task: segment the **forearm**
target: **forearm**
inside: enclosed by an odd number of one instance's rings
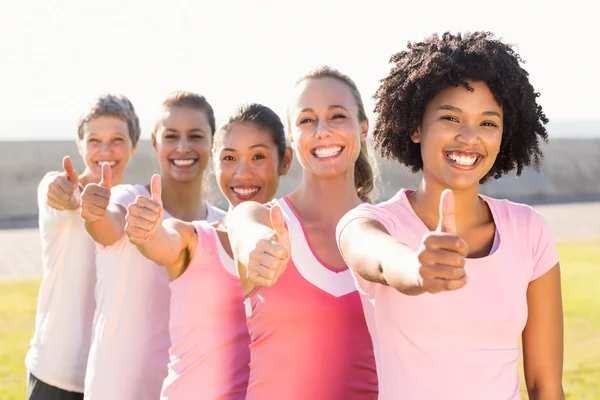
[[[143,256],[157,264],[166,267],[172,266],[179,260],[181,253],[184,249],[184,243],[181,235],[175,230],[163,226],[146,242],[137,246],[138,249]]]
[[[565,400],[564,390],[563,392],[562,384],[558,383],[556,385],[548,386],[540,386],[528,387],[528,395],[530,400]]]
[[[387,285],[406,295],[419,295],[425,292],[421,285],[419,269],[419,264],[416,253],[405,245],[397,242],[390,237],[390,241],[382,246],[381,255],[379,263],[382,274]]]
[[[93,222],[85,221],[85,228],[94,241],[104,246],[110,246],[117,242],[124,234],[125,221],[124,216],[124,212],[115,210],[107,209],[105,214],[100,220]]]
[[[381,223],[373,219],[367,218],[361,218],[349,222],[340,232],[340,252],[350,268],[366,281],[387,285],[407,295],[414,295],[424,293],[420,286],[419,269],[416,253],[405,245],[400,243],[394,238],[389,233]]]

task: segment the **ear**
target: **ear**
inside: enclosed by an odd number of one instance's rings
[[[366,139],[368,134],[369,128],[369,123],[368,119],[363,120],[365,121],[360,122],[360,127],[361,131],[360,136],[361,134],[361,140],[362,140]]]
[[[77,138],[76,145],[77,143],[77,148],[78,152],[82,158],[82,159],[86,159],[85,158],[83,154],[83,142],[81,138]]]
[[[420,125],[411,135],[411,139],[413,142],[414,143],[420,143],[421,141],[421,134],[420,129],[421,131]]]
[[[282,176],[287,175],[291,166],[293,159],[293,151],[291,147],[286,147],[286,148],[279,170],[279,175]]]
[[[151,141],[153,149],[156,154],[157,151],[157,145],[156,136],[156,132],[154,132],[151,137]]]

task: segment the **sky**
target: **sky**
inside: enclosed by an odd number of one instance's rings
[[[418,41],[433,33],[486,30],[515,45],[523,58],[532,83],[541,96],[539,100],[552,122],[549,128],[551,134],[580,132],[600,136],[599,100],[600,84],[597,74],[600,59],[598,23],[588,1],[572,0],[549,5],[547,1],[530,0],[491,2],[465,0],[445,1],[389,1],[285,0],[139,1],[113,0],[93,1],[2,0],[0,18],[0,140],[75,139],[77,118],[94,97],[107,92],[121,92],[133,101],[141,120],[144,138],[148,138],[162,100],[173,90],[191,90],[205,95],[221,121],[241,103],[258,102],[269,106],[283,116],[296,78],[319,65],[328,64],[351,76],[361,90],[367,110],[373,110],[372,95],[390,67],[388,62],[391,55],[406,48],[407,41]]]

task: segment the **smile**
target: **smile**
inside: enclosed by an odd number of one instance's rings
[[[327,147],[320,147],[313,150],[312,153],[316,158],[324,159],[327,158],[331,158],[337,156],[342,152],[343,148],[342,146],[331,146]]]
[[[173,159],[169,161],[171,163],[177,167],[189,167],[193,165],[198,162],[198,159]]]
[[[474,153],[463,152],[457,151],[450,151],[448,152],[444,152],[447,160],[449,160],[450,164],[455,166],[469,169],[476,166],[483,159],[482,155]]]
[[[252,197],[257,193],[260,191],[260,187],[250,187],[244,186],[246,187],[231,187],[231,190],[239,197],[244,198],[248,198]]]

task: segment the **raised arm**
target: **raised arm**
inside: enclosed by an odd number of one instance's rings
[[[390,286],[407,295],[418,295],[426,292],[433,293],[461,288],[467,283],[464,268],[465,258],[468,253],[467,245],[456,233],[454,218],[454,200],[451,190],[442,195],[440,206],[440,218],[438,229],[424,236],[420,247],[416,252],[394,238],[382,223],[375,218],[360,217],[350,221],[344,226],[340,226],[339,243],[340,252],[351,269],[365,280]]]
[[[274,204],[270,209],[256,202],[243,202],[227,215],[227,228],[232,250],[245,295],[249,294],[258,286],[272,286],[285,270],[291,253],[289,236],[280,207]]]
[[[109,246],[115,243],[121,238],[124,233],[125,220],[126,210],[115,204],[110,204],[111,170],[108,163],[103,163],[102,169],[101,181],[97,184],[88,184],[85,188],[81,196],[81,215],[85,222],[85,228],[94,241],[104,246]]]
[[[565,400],[562,384],[563,358],[563,315],[561,290],[560,267],[558,263],[546,273],[530,283],[527,291],[528,319],[522,337],[523,344],[524,372],[529,398],[533,400]]]
[[[193,250],[191,248],[195,243],[196,234],[193,225],[173,218],[163,221],[163,208],[161,196],[161,180],[159,175],[153,175],[151,182],[151,198],[143,196],[138,196],[133,204],[129,204],[127,212],[125,230],[130,242],[136,246],[142,255],[160,265],[166,267],[169,279],[173,280],[180,276],[189,264]]]

